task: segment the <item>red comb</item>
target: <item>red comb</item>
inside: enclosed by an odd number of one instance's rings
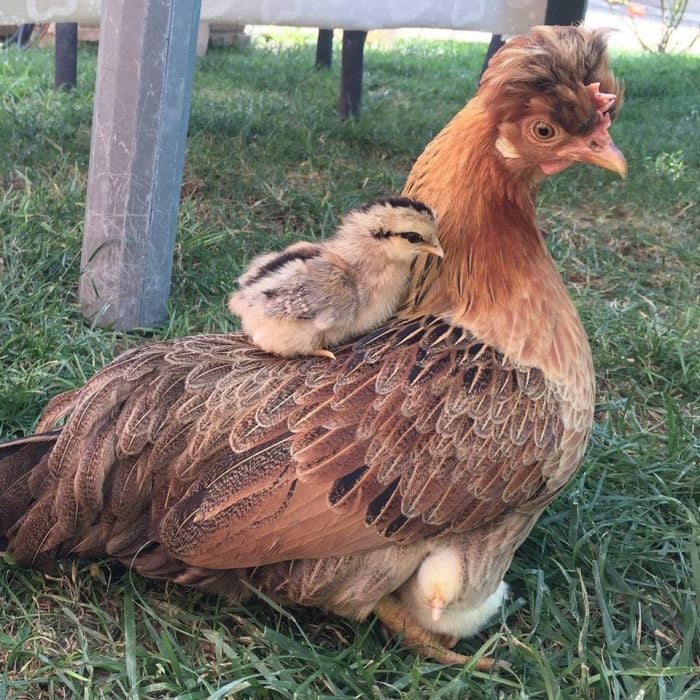
[[[614,104],[616,96],[613,94],[600,92],[600,82],[596,82],[585,86],[594,102],[597,110],[604,113]]]
[[[611,119],[608,113],[604,114],[598,111],[597,116],[597,120],[596,129],[603,128],[606,132],[610,128],[611,124]]]
[[[589,138],[591,139],[590,143],[593,144],[595,149],[599,150],[607,146],[610,141],[610,137],[608,130],[611,125],[611,119],[609,114],[598,111],[597,114],[597,123]]]

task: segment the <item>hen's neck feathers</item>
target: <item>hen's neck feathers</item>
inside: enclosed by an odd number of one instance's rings
[[[413,167],[404,190],[404,195],[423,201],[437,212],[440,239],[445,253],[443,262],[422,258],[417,263],[406,313],[442,315],[475,333],[516,361],[542,367],[554,379],[570,380],[576,364],[590,365],[590,352],[580,321],[545,245],[535,217],[535,200],[538,178],[519,177],[507,170],[494,146],[498,134],[496,120],[476,97],[460,112],[428,146]]]

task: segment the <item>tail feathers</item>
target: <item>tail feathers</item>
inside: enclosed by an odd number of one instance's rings
[[[39,434],[11,441],[0,446],[0,535],[6,535],[10,529],[14,527],[25,514],[33,498],[32,482],[33,473],[45,469],[46,461],[59,433],[57,432]]]
[[[42,499],[32,504],[31,508],[21,517],[9,532],[11,545],[11,551],[16,562],[25,567],[42,568],[41,561],[45,558],[49,560],[53,559],[52,545],[54,546],[60,542],[61,534],[57,532],[58,524],[55,519],[51,502],[47,499]]]
[[[67,391],[53,397],[48,403],[36,427],[36,432],[42,432],[56,427],[58,423],[64,419],[73,409],[83,387]]]

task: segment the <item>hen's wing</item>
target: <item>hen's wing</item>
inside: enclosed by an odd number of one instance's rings
[[[279,280],[271,279],[266,288],[262,292],[265,297],[265,315],[310,321],[320,330],[324,330],[344,320],[352,319],[358,311],[360,300],[353,275],[346,266],[328,258],[316,257],[288,265],[286,273],[280,271]]]
[[[80,391],[51,455],[29,476],[34,503],[12,534],[15,557],[26,564],[53,553],[109,554],[139,565],[136,556],[151,542],[149,555],[171,567],[167,552],[191,564],[210,568],[236,568],[292,559],[349,554],[436,535],[447,530],[468,532],[517,510],[537,513],[576,468],[586,438],[585,430],[563,429],[559,394],[537,369],[518,367],[465,332],[432,318],[419,321],[398,321],[341,350],[334,362],[312,359],[285,360],[259,352],[237,334],[182,339],[130,351],[99,373]]]

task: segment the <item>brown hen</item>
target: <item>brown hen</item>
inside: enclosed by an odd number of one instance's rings
[[[411,171],[404,195],[427,202],[437,213],[445,258],[422,257],[416,265],[409,302],[397,319],[336,352],[337,360],[278,358],[258,350],[241,334],[195,336],[129,350],[78,389],[56,397],[45,410],[35,435],[0,447],[0,527],[18,564],[45,567],[57,556],[114,557],[142,574],[209,589],[242,599],[250,595],[249,583],[275,598],[362,619],[374,609],[394,629],[405,628],[407,641],[443,660],[458,660],[418,626],[393,592],[407,582],[428,554],[455,548],[461,557],[459,607],[476,610],[497,591],[513,556],[542,511],[571,478],[583,456],[592,420],[595,380],[586,336],[536,224],[534,198],[542,178],[580,160],[625,173],[624,159],[606,132],[620,104],[621,93],[608,68],[604,33],[577,28],[546,28],[512,40],[494,57],[476,96],[428,146]]]

